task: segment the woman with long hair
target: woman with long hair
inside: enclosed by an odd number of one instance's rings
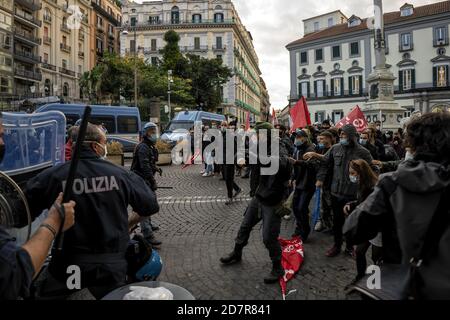
[[[378,177],[371,168],[369,164],[364,160],[352,160],[349,165],[349,176],[351,183],[358,183],[358,191],[357,200],[347,204],[344,208],[344,213],[348,216],[360,203],[364,202],[369,195],[373,192],[374,188],[378,181]],[[379,233],[376,238],[365,242],[356,246],[354,253],[356,259],[357,275],[353,283],[362,278],[365,274],[367,266],[366,253],[372,244],[372,259],[375,264],[379,263],[381,259],[381,249],[382,245],[381,238],[381,234]]]

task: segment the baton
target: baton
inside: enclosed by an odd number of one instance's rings
[[[91,113],[91,106],[87,105],[84,112],[81,123],[77,139],[73,153],[71,161],[68,175],[65,187],[63,191],[63,198],[61,206],[63,208],[63,204],[71,200],[73,193],[73,187],[75,176],[77,169],[79,161],[82,145],[84,141],[86,133],[88,123]],[[65,220],[65,216],[64,209],[60,213],[62,222],[59,231],[59,235],[55,240],[56,250],[61,251],[64,239],[64,233],[62,232]]]

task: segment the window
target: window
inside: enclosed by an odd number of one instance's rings
[[[222,60],[223,58],[223,56],[221,55],[217,55],[216,58]]]
[[[222,37],[216,37],[216,48],[218,49],[222,49],[223,47],[222,41]]]
[[[174,24],[178,24],[180,23],[179,14],[179,8],[176,6],[172,8],[171,13],[171,23]]]
[[[214,21],[215,23],[219,23],[224,22],[224,17],[223,13],[215,13],[214,16]]]
[[[315,113],[315,122],[320,122],[320,123],[324,121],[325,119],[325,111],[319,111]]]
[[[334,110],[332,114],[332,122],[334,123],[338,123],[344,116],[344,114],[342,110]]]
[[[50,79],[46,79],[45,82],[44,87],[44,91],[46,96],[50,96],[51,84]],[[66,118],[67,120],[67,115]]]
[[[151,51],[157,51],[157,39],[151,39]]]
[[[328,21],[328,27],[332,27],[334,24],[333,18],[329,18]]]
[[[341,58],[341,48],[338,44],[338,46],[333,46],[332,49],[332,58],[335,59]]]
[[[192,17],[192,22],[195,23],[200,23],[202,22],[202,18],[201,14],[194,14]]]
[[[130,52],[135,52],[136,48],[136,45],[135,40],[130,40]]]
[[[159,16],[150,16],[149,19],[149,23],[152,24],[159,24],[160,20],[159,21]]]
[[[138,132],[138,121],[137,117],[127,116],[118,116],[117,119],[118,129],[118,133],[126,134],[130,133],[134,133]]]
[[[115,119],[114,117],[110,116],[91,116],[91,118],[90,122],[97,125],[102,124],[105,126],[109,134],[114,133],[116,132]]]
[[[158,58],[156,57],[151,57],[151,64],[155,66],[158,64]]]
[[[359,42],[354,42],[350,44],[350,56],[356,56],[360,54],[359,51]]]
[[[114,35],[114,30],[112,25],[110,24],[108,24],[108,32],[110,35]]]
[[[48,27],[44,27],[44,38],[48,38],[49,31]]]
[[[437,80],[436,86],[439,87],[447,87],[448,85],[448,71],[449,67],[447,66],[438,66],[440,67],[435,67],[436,71],[435,72],[435,76]]]
[[[405,7],[401,9],[401,15],[402,17],[411,16],[413,13],[414,12],[413,7]]]
[[[321,61],[323,61],[323,49],[316,49],[315,52],[315,58],[316,62]]]
[[[0,77],[0,93],[12,93],[12,82],[10,78],[4,77]]]
[[[68,83],[64,83],[63,88],[63,95],[64,97],[68,97],[69,95],[69,87]]]
[[[333,88],[334,96],[341,96],[342,94],[341,88],[342,84],[342,79],[340,78],[336,78],[332,80],[333,84]]]
[[[97,16],[97,26],[102,27],[103,25],[103,19],[99,16]]]
[[[316,97],[321,98],[319,97],[324,97],[324,87],[325,85],[324,80],[319,80],[317,81],[316,82]]]
[[[81,74],[82,72],[82,66],[80,65],[78,65],[78,73]]]
[[[48,63],[48,59],[49,57],[48,53],[44,53],[44,58],[43,59],[44,61],[43,62],[47,64]]]
[[[131,23],[130,21],[131,26],[136,26],[137,22],[137,18],[135,17],[131,17]]]
[[[67,60],[63,59],[62,60],[62,68],[67,69],[68,69]]]
[[[299,83],[299,96],[304,96],[306,98],[310,96],[310,83],[308,82],[303,82]]]
[[[443,26],[442,27],[438,27],[434,29],[434,45],[437,46],[442,45],[446,45],[448,44],[447,27]]]
[[[307,64],[308,62],[308,52],[306,51],[302,52],[300,54],[300,64]]]
[[[362,82],[361,84],[361,80],[362,76],[357,75],[359,76],[354,76],[350,77],[350,84],[349,82],[350,88],[350,93],[353,95],[358,95],[362,93],[361,91],[360,93]]]
[[[361,20],[358,18],[352,18],[354,19],[350,19],[348,23],[349,27],[353,27],[358,26],[361,24]]]
[[[320,27],[320,26],[319,22],[314,22],[314,31],[319,31]]]
[[[96,48],[98,53],[102,53],[103,51],[103,41],[100,39],[96,39]]]
[[[412,87],[412,70],[410,69],[408,70],[403,70],[402,74],[403,78],[403,90],[410,90]]]
[[[194,49],[199,50],[200,48],[200,39],[199,37],[195,37],[194,40]]]
[[[62,36],[62,41],[64,45],[67,45],[67,37],[66,36]]]
[[[403,33],[405,34],[401,34],[401,42],[400,51],[409,50],[413,49],[412,48],[412,34],[410,33]]]

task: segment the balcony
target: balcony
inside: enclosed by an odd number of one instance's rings
[[[97,31],[101,33],[104,33],[105,31],[104,27],[102,26],[104,25],[98,25],[97,23]]]
[[[22,5],[24,7],[29,9],[33,11],[37,11],[41,9],[42,8],[42,4],[40,0],[15,0],[15,3],[18,4]]]
[[[16,28],[14,31],[15,38],[16,38],[19,40],[26,41],[27,43],[31,43],[34,45],[40,45],[41,43],[41,39],[35,36],[29,32]]]
[[[43,17],[44,22],[49,23],[53,22],[52,21],[52,19],[51,15],[48,15],[44,14]]]
[[[72,52],[71,51],[71,46],[66,45],[68,44],[60,43],[60,49],[65,52],[68,53]]]
[[[207,52],[208,50],[208,46],[206,45],[202,45],[200,46],[185,46],[180,47],[180,51],[185,52]]]
[[[80,30],[79,35],[79,40],[84,41],[85,37],[84,35]]]
[[[75,72],[62,67],[60,67],[59,70],[60,73],[74,77],[76,76],[76,73]]]
[[[224,52],[226,51],[226,46],[219,46],[213,45],[213,48],[212,46],[213,51]]]
[[[449,38],[446,38],[442,39],[434,39],[433,42],[433,46],[435,47],[448,46],[449,44]]]
[[[68,28],[67,24],[61,24],[61,31],[65,32],[70,34],[71,33],[71,29]]]
[[[51,45],[51,38],[47,36],[44,36],[43,41],[44,44]]]
[[[231,25],[235,23],[236,22],[232,19],[226,20],[216,20],[212,19],[208,20],[206,19],[202,19],[201,22],[194,22],[191,20],[176,20],[160,21],[162,20],[156,21],[150,21],[148,20],[144,22],[138,23],[137,23],[133,26],[131,26],[131,28],[138,27],[136,28],[142,27],[146,27],[153,26],[157,27],[164,26],[179,25],[183,26],[190,25],[202,25],[200,26],[209,25],[227,24]]]
[[[48,70],[55,71],[57,70],[57,67],[54,65],[48,64],[47,62],[43,62],[41,65],[41,67]]]
[[[84,52],[78,52],[78,54],[79,58],[84,59]]]
[[[14,52],[14,58],[20,60],[25,61],[29,63],[41,63],[41,56],[33,55],[35,54],[26,51],[22,51],[18,50]]]
[[[93,1],[91,1],[91,4],[94,10],[99,13],[103,16],[107,18],[113,25],[118,26],[121,24],[119,22],[114,15],[107,11],[104,7],[99,5]]]
[[[110,32],[108,32],[108,35],[109,39],[114,40],[115,38],[115,34]]]
[[[411,51],[414,49],[414,45],[411,43],[411,44],[404,45],[406,44],[400,44],[399,49],[400,52],[404,52]]]
[[[0,0],[0,8],[5,10],[9,12],[12,12],[13,10],[13,1],[9,0]]]
[[[156,47],[144,47],[143,50],[144,54],[158,54],[160,49],[159,49]],[[129,52],[129,49],[126,49],[127,53]]]
[[[40,27],[42,26],[42,22],[36,18],[34,16],[22,11],[20,11],[16,8],[14,12],[15,17],[19,19],[21,23],[27,23],[25,24],[30,25],[33,27]]]
[[[39,72],[35,72],[17,68],[15,68],[15,73],[14,71],[15,76],[23,78],[30,79],[38,81],[41,81],[42,79],[42,74]]]

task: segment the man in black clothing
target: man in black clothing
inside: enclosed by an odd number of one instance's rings
[[[237,197],[241,193],[242,189],[236,184],[234,180],[235,176],[235,171],[237,147],[237,139],[234,130],[228,129],[228,124],[224,121],[221,125],[222,130],[223,142],[223,173],[226,184],[228,200],[224,204],[228,205],[232,204],[233,198]],[[233,143],[227,146],[228,139],[233,139]],[[226,162],[228,157],[232,162],[230,163]],[[233,195],[233,190],[235,191]]]
[[[59,283],[61,288],[67,289],[66,282],[68,277],[67,270],[68,266],[75,265],[79,266],[81,271],[81,288],[88,288],[96,298],[100,298],[112,290],[125,284],[127,267],[125,253],[128,246],[129,236],[128,205],[142,217],[152,215],[160,210],[154,193],[147,185],[141,177],[121,167],[115,165],[105,159],[107,153],[106,144],[106,137],[103,131],[96,126],[88,124],[85,140],[83,144],[77,171],[73,187],[73,199],[77,205],[77,221],[73,228],[66,232],[61,253],[52,257],[49,267],[50,275]],[[40,215],[42,211],[50,207],[59,193],[64,189],[70,166],[70,161],[46,170],[29,180],[24,191],[27,198],[34,217]]]
[[[281,265],[281,247],[278,240],[281,223],[281,216],[277,213],[283,200],[292,168],[289,159],[289,155],[283,143],[279,142],[279,155],[272,154],[270,148],[270,143],[271,137],[270,130],[274,128],[268,123],[259,123],[256,127],[256,131],[265,130],[269,131],[267,140],[259,139],[258,144],[268,143],[268,156],[274,161],[278,161],[279,165],[279,169],[277,173],[272,175],[261,175],[258,188],[255,196],[247,208],[235,242],[235,246],[233,252],[226,256],[220,259],[221,263],[226,264],[233,264],[239,262],[242,257],[242,250],[247,244],[252,230],[261,220],[263,221],[262,230],[264,243],[269,252],[270,257],[272,261],[272,269],[268,276],[264,279],[264,283],[276,283],[279,279],[279,277],[284,276],[284,271]]]

